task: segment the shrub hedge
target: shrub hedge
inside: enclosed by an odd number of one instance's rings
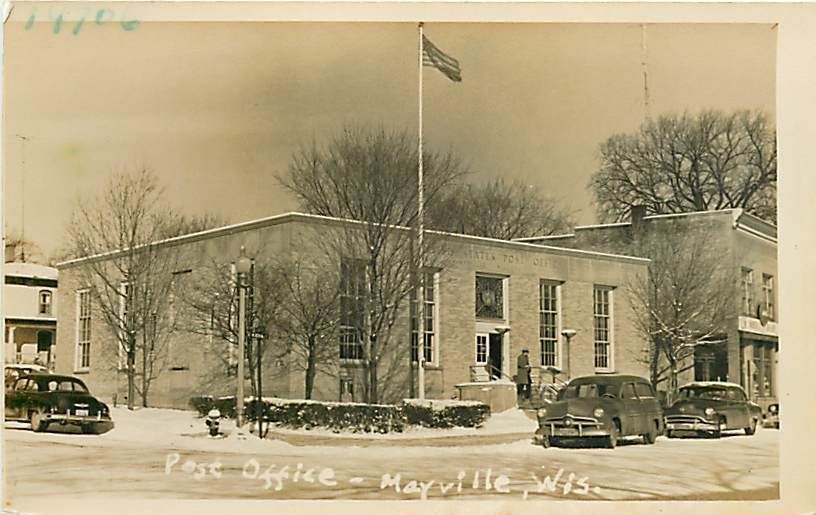
[[[259,406],[257,399],[249,399],[245,405],[245,412],[248,420],[255,420],[260,412],[263,420],[282,427],[307,429],[324,428],[338,432],[342,430],[356,432],[377,433],[402,432],[406,426],[418,426],[431,428],[480,427],[490,415],[489,405],[474,401],[447,401],[406,399],[399,405],[382,405],[358,403],[347,403],[275,398],[263,398]],[[224,417],[235,417],[235,397],[196,396],[190,399],[190,405],[204,417],[213,408],[218,409]]]
[[[428,400],[406,399],[402,405],[403,418],[407,424],[433,428],[468,427],[479,427],[490,417],[490,409],[488,405],[477,401]]]

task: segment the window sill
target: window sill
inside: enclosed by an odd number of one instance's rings
[[[595,373],[599,375],[603,375],[616,374],[616,371],[612,369],[605,368],[601,369],[602,368],[595,368]]]
[[[88,368],[83,368],[85,369],[81,369],[75,370],[74,369],[73,374],[81,375],[84,374],[88,374],[90,373],[90,369]]]
[[[440,370],[444,367],[436,363],[431,363],[426,361],[425,364],[424,369],[427,370]],[[413,361],[412,363],[415,368],[419,367],[417,361]]]

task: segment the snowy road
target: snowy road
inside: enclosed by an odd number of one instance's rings
[[[506,443],[452,447],[407,445],[396,440],[374,446],[353,446],[344,441],[335,445],[293,445],[281,441],[239,440],[232,438],[213,440],[205,437],[191,415],[177,412],[159,425],[146,423],[143,415],[127,414],[114,431],[100,437],[56,433],[36,434],[24,429],[5,428],[4,443],[6,459],[6,493],[12,507],[26,509],[41,501],[136,497],[189,499],[214,498],[325,499],[472,499],[476,498],[539,499],[769,499],[778,497],[778,430],[765,429],[750,437],[736,433],[719,439],[660,439],[652,446],[626,442],[615,449],[544,449],[509,434]]]

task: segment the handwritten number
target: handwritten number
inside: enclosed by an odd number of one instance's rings
[[[85,18],[83,18],[79,20],[79,21],[75,26],[73,30],[73,35],[78,35],[85,22]]]
[[[139,24],[140,22],[137,20],[132,20],[128,21],[124,21],[120,22],[122,29],[126,31],[131,31],[135,29]]]
[[[61,13],[57,18],[54,24],[53,31],[54,34],[58,34],[60,33],[63,20],[63,16]]]
[[[113,13],[109,10],[104,8],[97,11],[95,21],[97,25],[101,25],[103,23],[105,15],[108,14],[112,16]]]

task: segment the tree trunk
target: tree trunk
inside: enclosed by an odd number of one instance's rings
[[[378,393],[377,363],[375,359],[370,359],[368,369],[369,397],[368,402],[371,404],[375,404],[379,402]]]
[[[148,347],[145,341],[142,353],[142,386],[141,390],[142,404],[143,407],[147,407],[148,383],[149,383],[148,376],[148,360],[149,354]]]
[[[667,356],[669,363],[669,383],[667,393],[667,403],[670,407],[674,402],[677,391],[677,361],[672,353],[667,352]]]
[[[128,339],[130,347],[127,351],[127,379],[128,385],[127,404],[128,410],[133,410],[135,406],[134,404],[135,390],[135,354],[134,339],[131,335]]]
[[[315,340],[314,336],[309,336],[308,341],[308,346],[307,365],[305,377],[305,399],[311,399],[313,390],[315,374],[316,372]]]

